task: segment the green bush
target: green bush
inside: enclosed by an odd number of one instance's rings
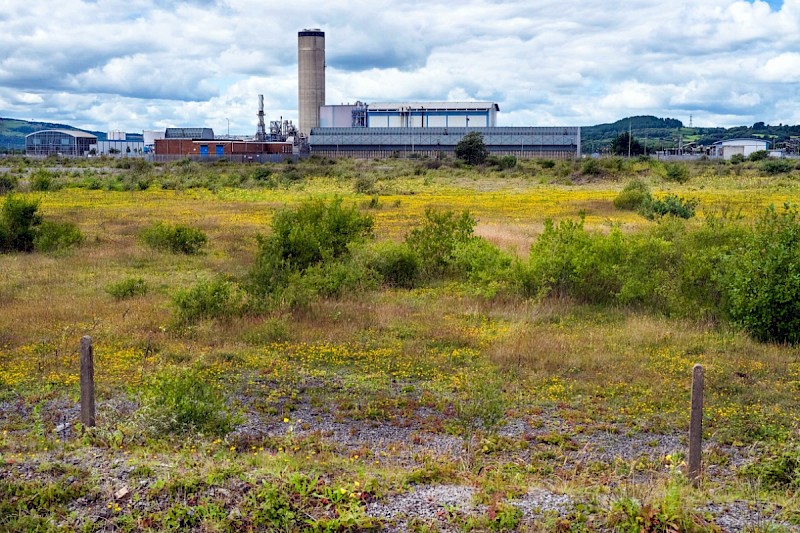
[[[628,183],[618,195],[613,199],[613,205],[620,210],[636,210],[640,209],[642,205],[650,201],[651,197],[648,186],[642,180],[634,179]]]
[[[385,242],[375,246],[368,260],[368,266],[378,273],[382,282],[391,287],[409,288],[413,287],[419,275],[420,267],[420,259],[406,243]]]
[[[210,381],[208,376],[197,370],[183,370],[175,369],[162,372],[146,385],[143,400],[145,422],[150,430],[156,435],[164,433],[171,434],[184,434],[197,432],[210,435],[224,435],[232,429],[235,420],[226,405],[224,396],[218,387]]]
[[[599,160],[592,158],[586,160],[582,163],[581,170],[581,174],[594,176],[603,174],[604,170]]]
[[[33,251],[35,238],[42,221],[41,217],[38,213],[39,203],[33,200],[27,200],[21,197],[8,195],[0,212],[0,252],[28,252]]]
[[[743,154],[733,154],[730,159],[730,161],[733,165],[737,165],[744,162],[745,158]]]
[[[222,278],[215,279],[199,282],[191,288],[177,291],[172,299],[176,308],[178,321],[192,323],[202,319],[230,319],[241,314],[243,310],[243,296],[237,285]]]
[[[55,175],[49,171],[41,169],[32,174],[30,181],[30,189],[33,191],[40,191],[42,192],[55,190],[56,188]]]
[[[544,169],[550,169],[554,168],[556,164],[554,160],[548,159],[544,159],[539,161],[540,166]]]
[[[456,243],[452,253],[452,266],[455,273],[463,277],[468,281],[486,289],[485,295],[490,296],[509,284],[512,278],[512,270],[513,262],[512,257],[495,246],[485,239],[479,237],[476,237]]]
[[[0,194],[6,194],[15,190],[18,184],[18,179],[14,176],[8,174],[4,173],[0,175]]]
[[[662,239],[648,236],[626,236],[616,227],[608,235],[586,232],[582,221],[565,220],[556,225],[548,219],[543,233],[532,246],[528,269],[517,269],[517,281],[525,294],[568,296],[587,303],[600,304],[615,303],[645,305],[656,308],[665,306],[666,298],[662,289],[663,282],[670,277],[668,269],[672,263],[672,246]]]
[[[272,170],[267,166],[261,166],[257,167],[252,174],[252,178],[256,181],[262,182],[266,182],[270,180],[272,176]]]
[[[786,205],[781,212],[771,207],[757,221],[754,229],[748,238],[743,239],[741,246],[730,255],[724,265],[724,308],[731,320],[759,340],[800,344],[800,216],[796,207]]]
[[[406,242],[411,250],[420,258],[421,273],[430,278],[440,277],[448,273],[452,264],[454,251],[457,245],[470,240],[473,236],[474,227],[476,223],[467,210],[458,215],[452,210],[438,211],[427,207],[424,219],[420,227],[414,229],[406,236]]]
[[[108,285],[105,290],[109,294],[117,300],[122,300],[145,295],[148,291],[148,287],[144,279],[140,278],[129,278],[124,280]]]
[[[34,246],[37,251],[44,252],[53,252],[63,250],[81,244],[84,240],[84,236],[78,227],[74,224],[67,222],[54,222],[45,220],[41,224],[34,239]]]
[[[762,162],[760,166],[760,170],[769,175],[773,175],[791,172],[794,168],[793,162],[783,159],[767,159]]]
[[[376,179],[372,176],[365,174],[359,174],[354,181],[354,191],[357,193],[370,195],[375,193]]]
[[[664,165],[665,173],[665,179],[670,182],[685,183],[689,178],[689,169],[684,163],[668,163]]]
[[[769,152],[766,150],[759,150],[751,153],[748,158],[750,162],[751,161],[755,162],[765,160],[769,158]]]
[[[168,251],[172,253],[195,254],[200,253],[207,243],[208,239],[205,233],[201,230],[183,225],[172,225],[161,222],[158,222],[142,231],[140,238],[148,246],[156,250]]]
[[[651,199],[643,203],[640,208],[640,212],[645,218],[652,219],[669,215],[686,219],[694,217],[696,208],[699,202],[697,199],[691,198],[685,199],[673,194],[669,194],[661,199]]]
[[[284,209],[275,214],[272,224],[272,233],[267,237],[259,236],[256,262],[250,273],[251,288],[257,295],[267,295],[287,285],[289,275],[294,272],[301,273],[310,267],[325,262],[334,261],[349,255],[349,246],[372,235],[373,219],[369,216],[360,214],[355,207],[347,208],[342,207],[342,200],[338,198],[329,203],[319,199],[307,200],[294,209]]]

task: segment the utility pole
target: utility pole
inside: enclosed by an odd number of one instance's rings
[[[628,154],[628,158],[632,157],[631,156],[632,133],[631,119],[629,117],[629,135]]]

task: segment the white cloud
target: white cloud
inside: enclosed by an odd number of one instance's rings
[[[296,31],[309,27],[321,27],[327,35],[327,93],[329,102],[470,99],[494,100],[501,105],[501,124],[590,125],[638,113],[687,119],[693,113],[695,124],[730,126],[762,120],[773,123],[798,121],[797,101],[800,88],[800,0],[785,0],[779,11],[762,1],[706,0],[644,0],[614,4],[599,0],[465,0],[456,4],[443,0],[362,0],[319,2],[300,0],[287,4],[249,0],[214,1],[90,0],[31,0],[8,7],[0,22],[0,115],[69,123],[94,129],[120,128],[132,131],[175,125],[206,125],[239,133],[255,132],[258,93],[265,95],[268,118],[296,119]]]

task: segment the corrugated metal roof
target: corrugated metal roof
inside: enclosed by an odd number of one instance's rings
[[[488,110],[493,108],[499,112],[499,104],[491,102],[410,102],[398,103],[373,103],[368,105],[369,109],[373,111],[378,110],[398,110],[402,108],[433,110],[455,110],[459,109],[476,110]]]
[[[47,130],[40,130],[27,135],[25,136],[27,137],[47,132],[57,132],[69,135],[74,137],[89,138],[97,139],[96,136],[86,132],[76,130],[54,129],[49,129]]]

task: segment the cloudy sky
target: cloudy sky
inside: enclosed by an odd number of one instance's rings
[[[800,0],[741,1],[725,0],[458,0],[345,0],[276,2],[272,0],[0,0],[0,117],[60,122],[95,130],[123,129],[131,132],[175,126],[209,126],[219,133],[255,133],[258,94],[264,94],[267,120],[282,117],[297,121],[297,30],[319,27],[326,32],[327,102],[447,101],[468,100],[496,101],[500,106],[499,125],[590,125],[642,114],[676,118],[696,126],[750,125],[754,122],[800,124]]]

